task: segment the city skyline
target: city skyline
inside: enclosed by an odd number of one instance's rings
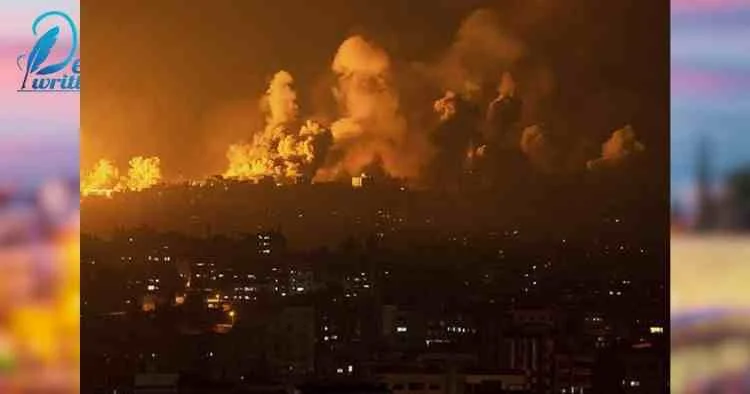
[[[545,1],[331,1],[317,3],[290,1],[219,2],[191,9],[176,1],[142,4],[91,1],[81,15],[91,37],[83,53],[91,67],[82,96],[81,226],[82,362],[84,391],[146,391],[148,385],[180,390],[277,392],[283,386],[303,393],[358,392],[409,394],[659,392],[665,387],[668,365],[667,238],[669,234],[668,163],[668,3],[578,1],[572,8]],[[117,14],[123,18],[119,26],[105,22]],[[111,79],[113,74],[138,75],[132,79]],[[632,25],[650,25],[653,30],[631,29]]]

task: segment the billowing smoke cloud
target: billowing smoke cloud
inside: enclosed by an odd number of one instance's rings
[[[334,141],[333,154],[327,166],[317,173],[316,179],[321,181],[332,180],[340,177],[358,175],[374,164],[380,166],[383,171],[392,177],[401,178],[416,178],[428,160],[430,152],[429,145],[423,134],[414,130],[410,130],[405,119],[399,112],[399,97],[392,83],[391,62],[386,52],[360,36],[354,36],[344,41],[337,51],[331,68],[338,77],[338,83],[333,93],[344,116],[332,124],[331,129]]]
[[[599,168],[615,166],[635,155],[639,154],[645,150],[645,146],[637,140],[635,132],[632,127],[629,125],[613,132],[611,136],[602,146],[601,158],[590,160],[587,164],[588,170],[594,170]]]
[[[262,101],[266,117],[266,127],[260,132],[254,135],[252,142],[232,145],[227,152],[229,167],[223,176],[241,179],[257,179],[264,176],[270,176],[279,181],[312,174],[330,144],[326,142],[328,131],[318,124],[309,120],[298,126],[298,114],[299,110],[296,100],[297,96],[292,87],[293,79],[287,71],[279,71],[274,76]]]
[[[524,44],[518,39],[503,29],[499,21],[498,15],[493,10],[481,9],[470,14],[462,23],[451,46],[437,65],[429,72],[446,88],[460,93],[465,97],[474,97],[485,83],[498,80],[502,71],[506,69],[523,56],[526,50]]]

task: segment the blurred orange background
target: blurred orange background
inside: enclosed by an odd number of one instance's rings
[[[79,393],[79,351],[80,347],[79,328],[79,274],[80,248],[78,200],[74,187],[58,180],[43,184],[29,199],[12,193],[0,204],[0,263],[3,273],[0,277],[0,393]]]

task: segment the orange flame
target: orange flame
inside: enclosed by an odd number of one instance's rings
[[[81,193],[82,197],[97,195],[110,197],[114,192],[125,191],[141,191],[149,188],[157,184],[161,181],[160,159],[157,157],[148,157],[136,156],[129,160],[129,167],[126,176],[119,176],[120,172],[111,160],[103,159],[99,160],[90,173],[81,176]]]

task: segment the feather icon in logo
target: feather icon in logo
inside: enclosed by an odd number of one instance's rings
[[[60,29],[57,26],[51,29],[40,38],[32,49],[28,56],[28,59],[26,63],[26,69],[21,88],[24,90],[29,73],[35,73],[48,57],[50,52],[57,40]],[[46,70],[51,66],[48,66],[39,72],[39,74],[46,74],[42,71]]]
[[[42,76],[56,73],[64,69],[71,61],[75,55],[78,43],[78,33],[75,24],[67,14],[59,11],[51,11],[43,14],[36,18],[32,26],[32,30],[35,35],[37,34],[37,28],[40,22],[50,16],[59,16],[66,20],[71,30],[71,34],[72,42],[70,50],[66,58],[59,62],[54,64],[43,66],[58,41],[61,28],[58,26],[51,27],[47,32],[40,36],[31,50],[27,55],[22,55],[17,58],[17,65],[20,71],[24,71],[24,75],[21,86],[21,90],[25,90],[30,75],[37,75]],[[22,63],[25,57],[25,67],[22,67]],[[34,89],[36,89],[36,80],[34,84]]]

